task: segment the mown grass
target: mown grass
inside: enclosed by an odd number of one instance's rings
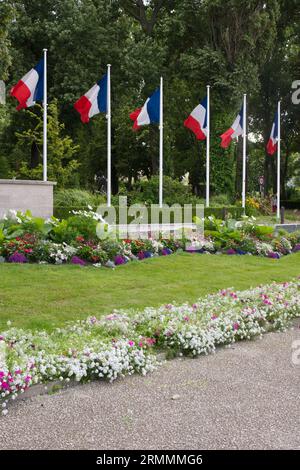
[[[91,315],[99,317],[116,309],[142,308],[146,306],[154,306],[174,301],[178,302],[193,301],[206,294],[215,292],[221,288],[230,287],[237,289],[243,289],[274,281],[284,281],[300,275],[300,253],[287,256],[277,260],[249,256],[201,255],[182,254],[145,260],[141,262],[133,262],[113,270],[102,268],[70,266],[28,265],[18,265],[0,264],[0,329],[4,330],[9,319],[14,326],[36,329],[44,328],[49,330],[70,320],[83,319]]]

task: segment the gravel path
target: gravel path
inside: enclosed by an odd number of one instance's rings
[[[292,342],[300,339],[299,321],[292,330],[282,333],[267,334],[262,340],[240,343],[229,349],[221,349],[214,355],[192,359],[178,359],[168,362],[148,377],[132,376],[111,384],[97,382],[66,390],[54,395],[46,395],[18,401],[11,405],[7,416],[0,418],[1,423],[5,422],[4,431],[1,435],[0,449],[192,449],[300,449],[300,365],[292,365]]]

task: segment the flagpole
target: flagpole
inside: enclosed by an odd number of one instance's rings
[[[246,110],[247,102],[247,96],[248,95],[244,94],[243,113],[243,159],[242,180],[242,206],[245,213],[246,199],[246,157],[247,129],[246,120],[247,114]]]
[[[280,180],[281,154],[281,116],[280,118],[281,110],[281,103],[282,102],[278,101],[278,135],[277,156],[277,220],[280,220]]]
[[[211,86],[207,85],[207,126],[206,147],[206,207],[209,207],[210,201],[210,87]]]
[[[159,162],[159,207],[162,208],[163,204],[163,77],[161,77],[160,80],[160,120],[159,124],[160,134],[160,143]]]
[[[44,55],[44,73],[43,94],[43,181],[46,182],[47,180],[47,105],[48,107],[47,98],[47,49],[43,49]]]
[[[111,68],[111,64],[108,64],[107,67],[107,206],[110,207],[111,205],[111,77],[110,72]]]

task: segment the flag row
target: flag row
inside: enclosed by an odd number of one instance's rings
[[[111,67],[108,63],[107,73],[82,96],[75,102],[74,107],[79,114],[83,123],[88,123],[92,117],[100,113],[105,113],[107,120],[107,205],[111,206],[111,86],[110,73]],[[42,101],[44,110],[43,119],[43,180],[47,182],[47,49],[44,49],[43,59],[24,76],[11,90],[11,95],[17,99],[19,103],[17,107],[18,110],[32,106],[38,101]],[[130,114],[130,118],[133,122],[133,130],[137,130],[146,124],[159,124],[159,207],[163,206],[163,78],[161,77],[159,87],[148,97],[143,106],[136,109]],[[206,141],[206,206],[209,207],[210,193],[210,87],[207,85],[207,95],[192,111],[184,122],[184,126],[194,133],[197,140]],[[227,148],[233,140],[241,136],[243,140],[242,193],[242,207],[246,208],[246,170],[247,160],[246,156],[247,140],[247,102],[246,95],[244,95],[242,107],[231,127],[221,135],[221,148]],[[272,156],[277,149],[277,218],[280,215],[280,103],[279,101],[266,151]]]
[[[43,101],[44,59],[43,59],[33,68],[12,88],[11,93],[19,102],[18,110],[32,106],[38,101]],[[82,123],[88,123],[91,118],[99,113],[107,113],[107,104],[108,100],[107,85],[107,73],[102,78],[87,91],[73,106],[80,113]],[[153,123],[159,123],[160,115],[160,88],[157,88],[151,96],[146,101],[144,105],[130,114],[130,119],[134,122],[133,129],[136,130],[145,125]],[[201,141],[207,139],[208,115],[208,100],[207,95],[193,110],[184,122],[184,126],[192,131],[197,139]],[[222,148],[227,148],[233,139],[243,135],[243,129],[246,124],[243,120],[243,105],[240,111],[230,128],[220,136]],[[270,155],[274,154],[277,148],[278,136],[278,113],[276,113],[267,147],[267,151]]]

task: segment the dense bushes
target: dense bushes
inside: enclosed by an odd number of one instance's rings
[[[63,189],[55,192],[54,197],[54,213],[55,217],[59,218],[63,218],[68,217],[73,210],[78,210],[87,209],[89,205],[95,210],[99,205],[105,203],[105,196],[97,195],[85,190],[77,189]]]
[[[147,204],[145,205],[157,204],[159,199],[159,176],[154,176],[150,179],[137,181],[133,186],[133,190],[124,195],[127,195],[129,204],[142,203]],[[163,195],[164,203],[171,205],[175,203],[182,205],[191,203],[196,204],[198,200],[192,193],[190,186],[182,184],[181,182],[168,176],[164,176],[163,183]]]
[[[101,204],[106,204],[106,197],[103,195],[97,195],[85,190],[73,189],[65,189],[56,192],[54,199],[54,215],[58,218],[65,218],[69,217],[72,211],[85,210],[90,206],[94,210]],[[128,192],[124,189],[117,195],[112,197],[112,204],[116,210],[118,223],[119,201],[119,196],[126,196],[128,206],[134,204],[142,204],[148,207],[152,204],[158,204],[158,178],[154,177],[149,180],[144,180],[135,184],[133,190]],[[169,177],[164,177],[164,203],[170,206],[177,204],[183,206],[187,204],[193,204],[193,217],[195,214],[195,208],[196,204],[204,204],[205,200],[194,197],[189,186],[184,185],[180,182]],[[243,215],[243,209],[239,206],[231,205],[230,201],[226,195],[211,196],[211,207],[205,209],[205,216],[207,217],[211,215],[223,220],[227,214],[233,218],[238,219]],[[148,208],[148,221],[151,222],[151,212]],[[128,216],[128,222],[132,222],[133,217]],[[171,223],[175,217],[171,214]],[[161,215],[159,220],[162,221]]]

